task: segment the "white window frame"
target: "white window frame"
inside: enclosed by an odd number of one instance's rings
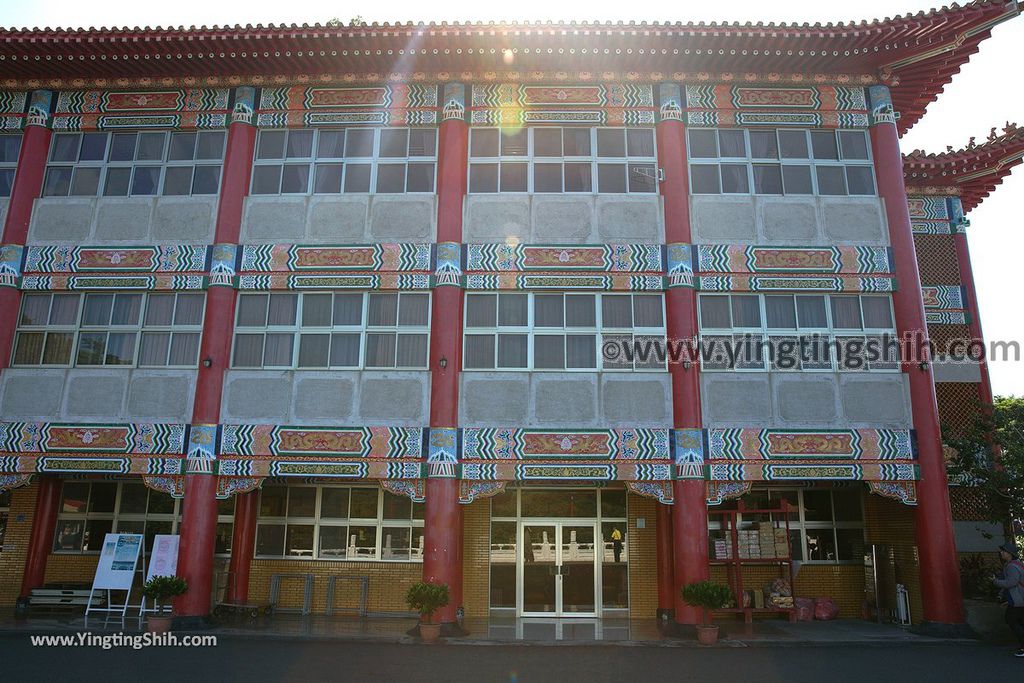
[[[614,341],[614,337],[629,336],[631,340],[652,336],[651,353],[655,353],[655,346],[659,344],[664,350],[667,331],[666,324],[665,297],[662,292],[643,292],[545,291],[530,292],[520,291],[499,292],[467,292],[463,315],[463,372],[580,372],[584,373],[603,372],[664,372],[667,367],[667,360],[657,367],[635,367],[625,367],[605,366],[606,362],[602,350],[605,340]],[[535,368],[535,337],[548,335],[568,337],[594,335],[596,368]],[[542,327],[535,324],[535,297],[544,295],[581,296],[595,296],[595,327]],[[635,296],[660,296],[662,327],[604,327],[602,300],[605,296],[629,296],[631,300]],[[472,327],[468,324],[469,307],[468,302],[470,297],[496,295],[496,317],[501,295],[527,295],[527,326],[515,326]],[[527,367],[498,367],[498,335],[527,335]],[[494,366],[487,368],[472,368],[466,366],[466,343],[469,336],[494,336]],[[562,360],[567,360],[569,354],[565,351]],[[563,299],[563,320],[566,312]]]
[[[202,343],[202,334],[206,311],[206,292],[178,291],[157,291],[147,292],[126,290],[121,291],[51,292],[27,292],[23,295],[11,358],[11,367],[43,367],[128,368],[146,367],[159,368],[184,368],[193,369],[197,367]],[[195,362],[183,365],[162,364],[158,365],[140,365],[139,361],[143,335],[149,333],[186,334],[197,334]],[[78,364],[79,348],[82,336],[92,333],[135,334],[135,340],[131,363],[121,364]],[[130,325],[84,325],[85,306],[87,297],[104,295],[127,295],[142,295],[138,323]],[[203,298],[203,310],[197,325],[178,325],[174,324],[168,325],[145,325],[147,309],[152,295],[175,295],[177,305],[177,295],[197,295]],[[67,363],[59,364],[29,363],[17,363],[18,342],[21,334],[73,334],[70,356]],[[51,303],[54,295],[78,295],[76,321],[71,325],[25,325],[21,323],[22,313],[30,298],[49,296]],[[170,352],[170,341],[168,347],[168,359]]]
[[[818,368],[796,368],[788,369],[774,368],[767,352],[762,353],[761,367],[717,367],[709,363],[702,364],[702,371],[713,372],[822,372],[872,372],[885,373],[900,372],[899,362],[893,367],[863,367],[859,369],[842,367],[834,342],[838,339],[866,339],[888,335],[895,339],[896,333],[891,295],[883,293],[863,292],[852,294],[777,292],[758,293],[752,292],[712,293],[700,293],[698,300],[698,313],[699,327],[702,340],[729,338],[734,342],[744,339],[766,343],[770,340],[817,336],[829,344],[830,366]],[[768,327],[766,300],[768,296],[794,296],[794,311],[799,315],[796,305],[796,297],[823,297],[826,319],[826,327],[801,326],[798,318],[796,329]],[[729,328],[710,327],[705,325],[703,318],[703,307],[701,303],[704,299],[719,298],[728,299],[731,317],[731,299],[735,296],[757,296],[759,303],[760,327],[733,326]],[[847,298],[856,297],[860,305],[861,328],[836,328],[833,321],[832,298]],[[888,299],[891,326],[886,328],[866,327],[863,305],[863,297],[882,297]],[[880,364],[888,364],[880,360]]]
[[[115,131],[87,131],[68,133],[55,133],[50,146],[41,197],[63,197],[84,196],[107,197],[153,197],[157,196],[194,197],[218,197],[221,187],[227,135],[225,130],[174,131],[166,130],[119,130]],[[163,135],[163,150],[161,160],[111,160],[113,137],[119,135],[136,135],[135,155],[139,150],[138,135]],[[58,161],[53,158],[56,152],[58,139],[64,137],[77,137],[76,154],[80,156],[82,141],[85,135],[106,135],[103,160]],[[164,195],[166,176],[169,168],[192,167],[192,180],[188,193]],[[137,168],[159,168],[159,178],[153,193],[132,193]],[[192,159],[170,160],[171,138],[176,135],[196,135]],[[213,193],[194,193],[195,169],[200,167],[216,167],[217,188]],[[77,194],[73,192],[74,176],[81,169],[98,169],[97,190],[91,194]],[[131,169],[127,192],[123,194],[106,194],[107,177],[113,169]],[[219,157],[197,159],[199,136],[221,135],[221,149]],[[70,169],[72,174],[66,194],[48,193],[49,175],[59,169]]]
[[[691,194],[703,196],[752,196],[839,197],[878,197],[878,190],[869,135],[867,129],[831,129],[819,128],[815,129],[755,128],[687,128],[687,155]],[[808,167],[811,184],[811,193],[786,193],[785,181],[782,177],[782,193],[755,193],[754,167],[763,165],[778,166],[782,176],[784,166]],[[817,170],[820,167],[836,167],[843,168],[844,194],[820,194]],[[719,154],[715,157],[693,157],[689,134],[694,131],[714,131],[716,135],[716,146]],[[694,190],[693,166],[714,166],[718,168],[719,191],[715,193],[699,193]],[[750,141],[750,132],[775,132],[778,158],[754,158]],[[745,165],[747,177],[747,192],[724,192],[721,171],[723,165]],[[804,133],[808,152],[807,158],[783,158],[779,132],[794,133]],[[741,157],[722,156],[717,134],[721,130],[743,132],[746,155]],[[813,152],[811,133],[831,132],[835,138],[839,159],[816,159]],[[843,156],[840,133],[858,133],[864,135],[867,153],[867,159],[848,159]],[[869,168],[874,192],[868,194],[853,194],[849,192],[848,167]]]
[[[310,195],[329,196],[340,194],[392,194],[433,195],[436,191],[437,179],[438,137],[436,127],[382,127],[348,126],[350,127],[287,129],[281,128],[261,129],[255,145],[250,192],[251,196],[306,196]],[[336,133],[341,131],[358,131],[373,131],[373,144],[371,156],[318,157],[317,152],[321,134],[327,132]],[[434,153],[430,155],[410,155],[408,147],[406,156],[380,156],[382,130],[427,130],[434,133]],[[379,166],[400,165],[405,167],[404,189],[400,192],[378,192],[377,187]],[[317,165],[340,165],[342,171],[340,192],[319,193],[315,191]],[[369,192],[345,192],[345,185],[349,164],[370,166]],[[285,192],[281,191],[284,166],[304,166],[308,168],[305,191]],[[260,158],[260,144],[262,136],[269,133],[286,133],[284,156],[278,158]],[[408,169],[410,165],[431,166],[432,181],[430,190],[410,192],[408,188]],[[287,157],[287,136],[296,131],[308,131],[312,133],[310,156]],[[281,166],[283,170],[278,177],[278,192],[256,192],[256,174],[259,167]]]
[[[325,291],[255,292],[241,292],[238,297],[283,294],[295,295],[297,299],[295,321],[293,325],[270,325],[246,327],[238,325],[242,306],[236,305],[231,354],[231,368],[244,369],[348,370],[424,370],[428,368],[430,355],[430,325],[432,301],[432,293],[428,291],[350,290],[329,290]],[[353,366],[299,366],[301,338],[303,334],[356,334],[360,335],[358,364]],[[361,320],[359,325],[312,327],[302,327],[303,302],[306,295],[322,295],[327,294],[362,294]],[[293,336],[291,364],[287,365],[266,365],[262,363],[258,366],[236,365],[237,337],[247,335],[289,334]],[[367,353],[367,336],[375,333],[396,335],[395,366],[370,366],[366,365]],[[372,295],[394,294],[398,296],[398,308],[395,326],[372,326],[368,324],[369,302]],[[426,345],[424,364],[420,366],[398,366],[397,335],[425,335]],[[427,325],[398,325],[403,295],[425,295],[427,299]]]
[[[285,501],[285,516],[266,516],[262,514],[262,500],[265,489],[261,489],[257,520],[254,557],[261,559],[280,559],[308,561],[421,563],[423,559],[423,536],[425,509],[423,504],[410,501],[410,519],[384,519],[384,501],[386,495],[399,496],[386,491],[378,486],[354,485],[314,485],[278,483],[269,485],[274,488],[283,487],[288,491]],[[322,499],[324,490],[336,488],[349,489],[349,506],[353,489],[374,490],[377,494],[377,514],[375,518],[322,518]],[[376,536],[373,554],[340,557],[320,554],[320,530],[326,528],[376,527]],[[288,507],[291,491],[297,488],[315,488],[315,511],[312,517],[288,516]],[[409,529],[410,544],[409,557],[384,557],[385,529],[391,528]],[[313,527],[313,547],[308,555],[287,554],[288,535],[287,530],[288,525]],[[279,526],[284,527],[283,555],[262,554],[258,553],[260,527]],[[346,533],[346,549],[349,538],[352,534]],[[418,529],[419,542],[416,535]]]
[[[0,149],[5,149],[9,140],[17,139],[17,144],[12,159],[0,159],[0,175],[9,177],[10,181],[9,185],[5,182],[0,184],[0,198],[5,198],[10,196],[10,192],[13,188],[22,142],[22,133],[19,132],[15,133],[6,133],[0,134]]]
[[[535,155],[534,137],[537,130],[549,130],[578,129],[582,127],[562,126],[525,127],[527,138],[527,154],[520,156],[501,155],[499,146],[498,156],[472,156],[472,137],[484,131],[498,130],[499,138],[505,128],[471,127],[467,176],[467,193],[483,195],[495,194],[588,195],[600,195],[598,169],[601,164],[626,166],[626,192],[605,194],[617,194],[657,195],[659,190],[656,130],[652,128],[642,127],[588,127],[590,134],[591,154],[586,156],[543,157]],[[589,163],[591,168],[591,191],[565,191],[564,172],[561,191],[536,191],[534,180],[535,164],[563,164],[568,163]],[[651,156],[629,156],[628,144],[624,141],[626,155],[619,157],[603,157],[598,155],[598,130],[612,130],[623,131],[623,137],[630,130],[649,130],[652,136],[653,152]],[[500,165],[518,163],[526,165],[527,187],[525,191],[518,190],[506,191],[500,188]],[[474,165],[494,165],[498,167],[498,187],[496,191],[473,191],[472,174]],[[634,166],[650,166],[653,174],[653,190],[630,190],[630,177],[629,169]]]

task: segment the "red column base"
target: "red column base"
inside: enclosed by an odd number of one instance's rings
[[[424,533],[423,582],[448,585],[450,598],[449,604],[433,613],[433,622],[442,624],[442,633],[457,634],[465,633],[458,622],[458,610],[461,606],[462,592],[462,569],[458,545],[461,541],[462,511],[458,502],[458,479],[427,478],[426,491]]]
[[[208,474],[188,474],[186,479],[177,573],[188,582],[187,592],[174,600],[173,611],[176,617],[189,618],[206,618],[211,612],[213,565],[216,535],[217,510],[216,491],[216,477]]]
[[[704,480],[677,480],[673,484],[675,498],[672,512],[674,572],[675,588],[673,597],[675,605],[675,623],[681,625],[693,625],[702,623],[701,610],[684,603],[681,592],[686,585],[698,581],[706,580],[709,576],[706,488]]]

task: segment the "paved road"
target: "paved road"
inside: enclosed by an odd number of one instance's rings
[[[611,681],[618,683],[653,683],[663,681],[740,681],[744,683],[855,682],[911,681],[976,683],[1024,680],[1024,659],[1013,659],[1008,649],[981,645],[955,645],[787,647],[737,647],[702,649],[687,647],[434,645],[430,646],[375,643],[247,640],[222,638],[218,647],[187,649],[174,648],[122,649],[32,647],[26,634],[4,634],[0,639],[0,680],[5,683],[75,681],[130,681],[192,683],[203,681],[295,681],[303,683],[324,681],[411,682],[580,683]]]

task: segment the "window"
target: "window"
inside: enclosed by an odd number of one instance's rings
[[[858,563],[863,561],[864,545],[864,527],[861,491],[859,487],[829,489],[821,488],[791,489],[755,489],[742,499],[746,508],[753,509],[767,509],[781,506],[781,501],[786,500],[793,510],[788,514],[792,552],[792,559],[807,562],[834,563]],[[738,529],[753,529],[758,522],[772,521],[780,523],[781,519],[769,519],[769,515],[750,514],[741,514]],[[711,521],[709,527],[712,546],[716,537],[725,538],[718,521]]]
[[[0,134],[0,197],[9,197],[13,186],[21,146],[22,136],[19,132],[15,134]]]
[[[539,127],[514,129],[473,128],[470,139],[469,193],[515,192],[586,193],[657,193],[657,169],[653,129],[627,128],[569,128]]]
[[[58,133],[53,136],[42,196],[89,196],[216,195],[218,191],[226,136],[223,131],[196,132],[118,132]]]
[[[303,292],[241,293],[238,299],[233,359],[234,368],[426,368],[430,318],[429,294],[406,292]]]
[[[436,128],[349,128],[324,130],[315,129],[269,130],[259,131],[252,181],[252,194],[424,193],[433,193],[436,162]]]
[[[196,367],[203,321],[205,296],[202,292],[155,293],[72,293],[57,292],[51,293],[27,293],[23,295],[13,360],[13,365],[82,366]]]
[[[463,363],[466,370],[498,369],[559,370],[665,370],[665,358],[660,352],[664,345],[665,331],[663,298],[661,294],[533,293],[471,293],[466,295]],[[602,348],[608,343],[639,350],[630,361],[623,352],[615,362],[603,358]]]
[[[145,535],[144,548],[146,553],[151,552],[155,534],[178,534],[181,520],[181,502],[164,493],[151,490],[138,481],[67,481],[63,482],[60,505],[52,549],[56,553],[100,552],[106,533],[136,533]],[[230,552],[233,523],[234,498],[218,501],[218,511],[215,553],[225,555]]]
[[[280,557],[327,560],[423,561],[423,505],[375,487],[309,486],[267,485],[261,489],[255,553],[257,557]]]
[[[688,134],[688,152],[692,194],[817,195],[875,195],[874,178],[867,132],[862,130],[831,130],[689,129]]]
[[[4,491],[0,493],[0,553],[4,552],[4,541],[9,519],[11,496],[11,491]]]
[[[874,370],[891,371],[900,369],[890,295],[785,294],[702,294],[699,299],[699,313],[704,352],[709,358],[702,363],[705,370],[765,370],[777,371],[810,370],[841,371]]]

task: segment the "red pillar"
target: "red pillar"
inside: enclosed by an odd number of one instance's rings
[[[252,491],[236,496],[229,571],[229,579],[227,597],[228,603],[245,604],[248,598],[249,578],[255,543],[257,514],[259,502],[259,491]]]
[[[954,231],[954,239],[961,282],[965,296],[965,307],[967,311],[971,338],[979,342],[984,341],[977,296],[969,250],[967,236],[962,226],[953,226]],[[979,361],[979,368],[980,380],[978,384],[979,400],[984,404],[991,404],[993,400],[987,357],[983,355]],[[960,202],[955,197],[952,201]]]
[[[18,604],[27,607],[27,600],[32,590],[44,585],[47,560],[52,548],[60,501],[61,481],[58,477],[44,475],[39,477],[35,509]]]
[[[52,132],[45,125],[52,95],[51,91],[34,91],[31,97],[31,105],[23,134],[16,172],[9,201],[0,244],[22,246],[26,244],[32,210],[35,200],[41,193]],[[0,286],[0,369],[7,367],[9,363],[20,304],[20,291],[15,287]]]
[[[671,619],[674,613],[674,599],[675,587],[674,583],[672,521],[672,508],[659,502],[656,507],[656,553],[658,596],[657,618],[667,620]]]
[[[917,436],[920,480],[917,484],[918,503],[915,512],[924,621],[944,626],[963,624],[964,618],[959,572],[955,546],[933,377],[930,360],[921,367],[916,360],[903,364],[903,371],[908,375],[914,428]],[[897,332],[902,338],[927,339],[927,326],[904,181],[903,164],[890,96],[886,86],[870,87],[873,115],[871,138],[879,191],[885,207],[898,284],[897,291],[892,294]]]
[[[189,591],[175,600],[175,614],[180,617],[199,618],[209,614],[212,589],[212,577],[216,535],[217,510],[215,470],[193,455],[204,453],[211,458],[214,453],[224,374],[229,365],[236,293],[230,285],[212,283],[208,292],[190,439],[177,573],[188,581]],[[244,199],[248,191],[256,134],[256,130],[251,123],[255,92],[252,88],[242,87],[235,90],[235,107],[228,133],[216,227],[215,244],[232,247],[238,243]]]
[[[431,375],[430,416],[431,442],[426,484],[423,578],[427,582],[448,584],[450,594],[449,605],[435,613],[434,619],[442,624],[443,633],[460,633],[456,618],[457,610],[462,604],[462,567],[461,563],[462,511],[459,502],[459,485],[453,459],[457,457],[455,436],[458,422],[458,381],[461,364],[461,330],[463,293],[458,282],[446,281],[442,278],[434,289],[431,319],[430,365]],[[465,121],[465,90],[461,84],[447,84],[444,91],[443,120],[439,128],[437,189],[438,215],[437,225],[438,273],[458,273],[462,230],[462,211],[467,181],[468,127]]]
[[[661,85],[661,119],[657,127],[658,160],[665,177],[661,185],[665,218],[665,239],[669,252],[669,270],[678,265],[688,271],[691,235],[685,129],[682,119],[682,102],[679,86],[672,84]],[[673,482],[674,503],[672,509],[672,594],[675,622],[681,624],[695,624],[700,622],[700,612],[682,601],[681,590],[684,585],[708,578],[707,517],[706,486],[703,476],[676,468],[680,477]],[[684,362],[669,364],[672,386],[674,428],[678,430],[698,430],[702,428],[699,364]],[[692,283],[673,283],[670,272],[670,287],[666,293],[667,336],[671,340],[690,340],[698,335],[696,292]],[[659,574],[659,587],[670,580]],[[659,573],[669,569],[658,562]]]

